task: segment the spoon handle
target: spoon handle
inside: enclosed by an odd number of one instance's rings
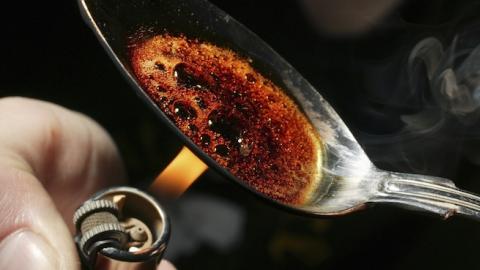
[[[478,195],[458,189],[453,182],[447,179],[430,176],[387,172],[381,172],[383,180],[380,186],[380,192],[369,201],[374,202],[381,202],[399,204],[414,209],[437,213],[446,219],[456,214],[459,214],[480,220],[480,198]]]

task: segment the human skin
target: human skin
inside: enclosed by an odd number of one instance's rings
[[[366,32],[373,28],[380,23],[384,16],[402,3],[402,0],[333,0],[301,0],[306,16],[321,33],[337,36],[355,36]]]
[[[0,98],[0,269],[80,269],[80,263],[72,237],[74,230],[71,219],[76,208],[91,195],[102,188],[126,183],[126,175],[117,148],[106,131],[92,120],[81,114],[50,103],[24,98]],[[175,269],[169,262],[163,260],[158,269],[166,270]]]

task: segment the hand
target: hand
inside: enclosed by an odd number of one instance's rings
[[[383,18],[396,7],[402,3],[402,0],[370,0],[366,1],[346,0],[341,1],[331,0],[302,0],[306,13],[309,18],[315,27],[323,33],[341,36],[353,36],[361,34],[371,29],[380,23]]]
[[[81,269],[73,239],[73,230],[72,217],[75,210],[81,203],[96,191],[111,185],[125,183],[126,175],[117,148],[107,133],[97,124],[85,116],[50,103],[22,98],[2,98],[0,102],[0,269]],[[158,269],[176,269],[169,263],[163,260]]]

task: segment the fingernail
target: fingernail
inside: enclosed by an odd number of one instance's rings
[[[11,234],[0,243],[0,269],[10,270],[11,269],[23,269],[27,270],[34,269],[57,269],[57,256],[52,247],[42,237],[37,234],[27,230],[23,230]]]

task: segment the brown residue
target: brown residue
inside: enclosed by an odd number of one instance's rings
[[[209,43],[165,34],[156,36],[133,46],[131,50],[131,60],[133,69],[140,83],[148,95],[175,124],[185,134],[208,155],[242,181],[255,190],[275,200],[289,204],[301,204],[308,200],[319,178],[320,140],[314,129],[292,100],[276,85],[252,68],[248,60],[241,57],[229,49],[221,48]]]

